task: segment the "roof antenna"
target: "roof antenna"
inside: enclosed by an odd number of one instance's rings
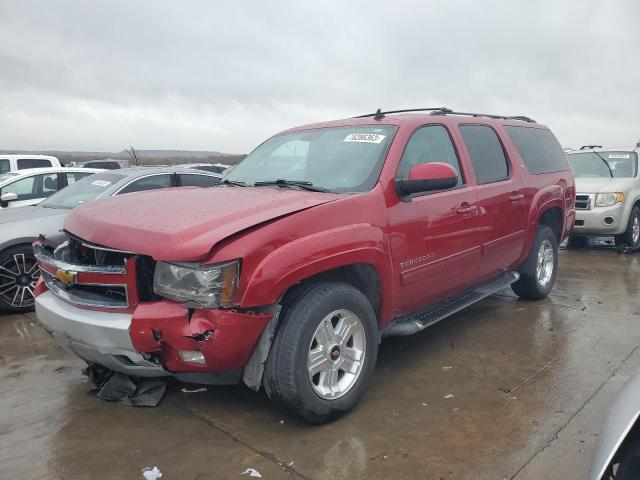
[[[374,116],[374,120],[381,120],[383,117],[384,119],[384,114],[382,112],[380,108],[378,108]]]

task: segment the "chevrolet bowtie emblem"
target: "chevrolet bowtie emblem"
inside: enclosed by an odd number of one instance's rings
[[[76,278],[76,272],[68,271],[69,270],[58,269],[55,274],[55,276],[59,281],[68,286],[74,285]]]

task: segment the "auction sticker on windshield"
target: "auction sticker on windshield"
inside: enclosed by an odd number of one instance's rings
[[[375,134],[353,133],[355,134],[350,134],[346,136],[343,142],[354,142],[373,143],[380,144],[384,139],[386,135]]]
[[[92,185],[95,185],[101,187],[106,187],[112,184],[110,183],[112,182],[101,180],[96,180],[92,182]]]

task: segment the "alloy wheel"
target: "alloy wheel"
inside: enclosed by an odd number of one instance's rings
[[[330,313],[321,321],[313,336],[309,347],[307,363],[307,369],[309,381],[314,392],[323,399],[332,400],[345,395],[356,383],[362,371],[366,349],[366,338],[364,326],[361,319],[352,311],[341,309]]]
[[[0,265],[0,300],[8,306],[14,308],[28,308],[33,306],[35,300],[34,291],[35,285],[40,275],[40,271],[37,265],[35,258],[21,253],[17,253]]]
[[[546,287],[551,280],[553,274],[554,264],[554,251],[551,243],[548,239],[544,239],[541,244],[538,253],[537,261],[536,276],[538,283],[541,287]]]

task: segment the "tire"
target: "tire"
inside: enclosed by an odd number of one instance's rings
[[[372,306],[362,292],[350,285],[336,282],[321,282],[304,288],[283,310],[283,315],[266,364],[263,383],[269,398],[283,409],[311,423],[319,424],[334,420],[346,413],[355,405],[364,392],[375,367],[379,341],[379,334],[376,317]],[[350,327],[344,335],[340,335],[340,330]],[[313,359],[315,363],[312,370],[309,364]]]
[[[627,227],[624,233],[615,237],[615,241],[617,246],[621,247],[625,246],[633,250],[640,248],[640,207],[634,206],[631,212]]]
[[[588,238],[583,236],[570,236],[568,241],[567,243],[567,247],[571,249],[575,249],[586,248],[588,244]]]
[[[29,245],[19,245],[6,249],[0,253],[0,309],[6,311],[13,313],[24,313],[34,309],[35,299],[33,293],[36,282],[40,276],[40,272],[35,259],[32,247]]]
[[[551,291],[554,284],[558,266],[558,243],[554,232],[548,226],[540,225],[537,229],[534,241],[530,251],[526,259],[519,269],[521,277],[517,282],[513,283],[511,287],[515,294],[524,299],[533,300],[537,300],[545,298]],[[544,264],[540,263],[544,260]]]

